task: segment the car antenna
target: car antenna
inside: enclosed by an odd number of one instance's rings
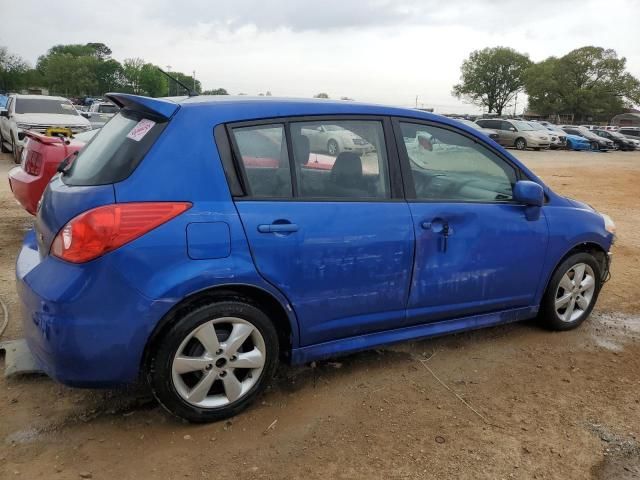
[[[189,98],[190,97],[197,96],[200,95],[195,91],[189,88],[184,84],[172,76],[168,73],[164,71],[159,67],[156,67],[159,71],[170,79],[174,81],[185,89],[188,93]]]

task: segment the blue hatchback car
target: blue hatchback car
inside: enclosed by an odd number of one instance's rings
[[[175,415],[194,422],[213,421],[239,413],[266,387],[279,361],[297,364],[392,343],[539,317],[550,329],[571,330],[588,318],[609,271],[609,252],[616,230],[611,219],[585,204],[557,195],[519,161],[485,135],[453,120],[414,110],[344,102],[236,97],[195,97],[174,101],[111,93],[108,98],[122,109],[50,182],[39,207],[34,230],[27,234],[17,262],[17,287],[24,309],[24,328],[32,354],[50,377],[74,387],[108,387],[145,380],[161,404]]]

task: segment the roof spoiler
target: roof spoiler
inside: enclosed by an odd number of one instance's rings
[[[120,108],[129,108],[133,110],[142,112],[161,117],[167,121],[181,106],[171,101],[123,93],[109,93],[104,96]]]

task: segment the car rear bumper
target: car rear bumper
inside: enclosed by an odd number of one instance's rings
[[[109,387],[134,382],[138,379],[144,348],[153,328],[169,307],[163,302],[154,302],[141,294],[120,275],[99,259],[83,265],[71,264],[47,255],[42,260],[38,251],[34,232],[30,231],[26,237],[16,265],[17,289],[22,308],[23,327],[28,345],[40,368],[53,379],[70,386],[89,387]]]
[[[24,209],[34,216],[37,209],[37,204],[41,196],[44,189],[43,180],[40,176],[34,176],[27,173],[19,165],[10,170],[8,176],[10,187],[15,198]],[[47,185],[45,180],[44,184]]]

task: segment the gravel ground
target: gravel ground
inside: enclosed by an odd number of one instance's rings
[[[256,405],[231,421],[199,426],[184,424],[166,415],[143,390],[115,391],[74,390],[55,384],[43,376],[0,381],[0,478],[95,479],[341,478],[582,479],[640,479],[640,229],[640,153],[517,152],[518,156],[557,191],[582,200],[611,215],[618,225],[619,240],[614,248],[613,278],[605,287],[591,319],[575,332],[550,333],[529,322],[394,346],[300,368],[282,367],[272,386]],[[22,236],[33,220],[15,204],[5,180],[0,185],[0,296],[9,306],[11,322],[2,340],[20,337],[21,333],[14,282],[14,261]],[[0,175],[5,176],[12,165],[8,154],[0,156]]]

